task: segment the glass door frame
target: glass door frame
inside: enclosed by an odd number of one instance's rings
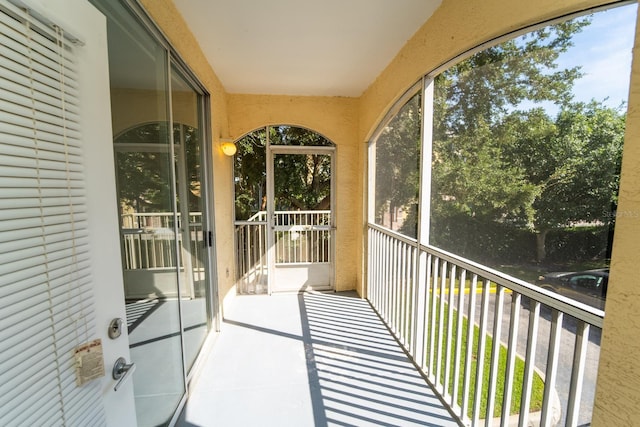
[[[330,235],[329,239],[330,243],[329,248],[331,262],[330,265],[331,271],[329,279],[330,281],[328,290],[335,290],[336,272],[336,244],[335,240],[337,226],[335,213],[336,211],[336,147],[316,146],[272,145],[267,137],[266,157],[267,208],[267,253],[268,275],[268,294],[271,295],[274,290],[274,285],[276,265],[275,234],[275,193],[274,164],[275,156],[280,154],[301,155],[329,155],[331,160],[330,208],[331,212]]]
[[[203,250],[207,252],[205,259],[206,267],[205,285],[209,288],[208,296],[206,300],[207,322],[208,334],[212,331],[218,332],[220,328],[217,279],[216,258],[214,203],[211,136],[210,105],[209,95],[189,70],[188,66],[169,48],[168,63],[168,95],[171,155],[175,166],[173,170],[174,175],[173,186],[179,181],[179,171],[175,169],[186,168],[186,146],[181,143],[180,152],[182,158],[176,162],[176,145],[174,139],[173,127],[179,123],[174,121],[171,80],[174,73],[187,82],[197,95],[197,113],[200,126],[198,129],[201,149],[201,194],[203,198],[202,213],[201,212]],[[184,336],[185,330],[182,301],[181,297],[179,306],[180,314],[179,318],[183,352],[182,352],[186,394],[182,402],[186,401],[189,384],[198,369],[198,355],[190,370],[187,370]],[[177,187],[173,189],[176,196],[174,202],[174,220],[176,237],[182,232],[178,228],[178,217],[189,210],[183,203],[179,208],[177,204],[177,200],[181,193]],[[183,282],[183,276],[178,273],[178,287],[181,296],[188,285]],[[176,238],[176,255],[179,259],[182,255],[180,244]],[[178,416],[183,405],[181,404],[173,419]],[[204,342],[200,351],[205,347]],[[184,169],[182,173],[186,176]]]

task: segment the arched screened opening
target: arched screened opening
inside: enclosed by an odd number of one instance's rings
[[[410,90],[398,103],[400,107],[391,111],[381,128],[372,140],[370,154],[374,160],[370,172],[370,185],[372,186],[370,219],[377,224],[412,238],[417,238],[420,161],[422,150],[421,130],[422,126],[422,96],[419,85]]]
[[[261,127],[236,141],[238,149],[234,159],[236,246],[236,279],[239,293],[261,293],[284,290],[321,289],[332,289],[334,285],[334,216],[332,212],[335,196],[333,175],[335,159],[335,145],[321,134],[308,129],[286,125]]]

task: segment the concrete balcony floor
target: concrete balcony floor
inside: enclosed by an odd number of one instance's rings
[[[266,296],[238,296],[225,313],[222,330],[193,385],[190,397],[177,426],[279,426],[361,426],[374,425],[397,426],[454,426],[458,425],[418,372],[367,302],[353,293],[306,293]]]

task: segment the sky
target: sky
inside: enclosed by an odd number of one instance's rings
[[[558,58],[559,69],[581,65],[584,76],[574,84],[574,101],[588,102],[592,99],[604,102],[606,106],[615,108],[620,106],[621,102],[626,102],[628,97],[632,52],[637,12],[637,3],[615,8],[593,14],[591,25],[584,28],[582,32],[573,36],[574,46]],[[543,105],[553,117],[557,112],[557,107],[544,103]]]

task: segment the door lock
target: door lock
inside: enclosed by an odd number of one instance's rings
[[[114,318],[110,323],[108,329],[108,334],[109,338],[114,339],[118,338],[122,333],[123,319],[119,318]]]

